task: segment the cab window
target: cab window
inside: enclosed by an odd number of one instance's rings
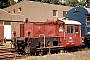
[[[64,30],[64,24],[59,24],[59,32],[63,32]]]
[[[78,26],[75,26],[75,33],[78,33]]]
[[[74,27],[72,26],[67,26],[67,33],[74,33]]]

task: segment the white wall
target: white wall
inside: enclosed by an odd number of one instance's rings
[[[4,38],[9,39],[11,38],[11,25],[4,25]]]

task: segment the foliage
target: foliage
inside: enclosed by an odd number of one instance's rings
[[[87,1],[87,6],[86,7],[90,8],[90,0]]]
[[[15,1],[13,0],[0,0],[0,8],[5,8],[14,4],[15,4]]]
[[[51,0],[52,4],[59,4],[59,0]]]
[[[84,2],[79,2],[78,1],[77,6],[82,7],[84,6]]]
[[[0,8],[4,8],[8,6],[9,5],[8,0],[0,0]]]
[[[79,5],[77,4],[78,2],[78,0],[66,0],[65,4],[68,6],[74,7]]]
[[[60,2],[58,1],[60,0],[31,0],[29,1],[34,1],[46,3],[54,4],[58,4],[58,6]],[[23,0],[18,0],[18,2],[22,1]]]
[[[16,2],[13,0],[8,0],[10,6],[15,4]]]
[[[66,0],[66,2],[64,3],[60,2],[60,0],[29,0],[31,1],[35,1],[45,3],[55,4],[60,5],[68,6],[75,7],[76,6],[85,7],[83,6],[87,7],[90,7],[90,0],[83,0],[80,2],[77,0]],[[22,1],[23,0],[18,0],[18,2]],[[86,6],[86,4],[87,2],[88,5]]]

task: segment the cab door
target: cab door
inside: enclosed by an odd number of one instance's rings
[[[66,25],[66,45],[67,47],[71,47],[75,46],[75,36],[74,29],[74,25]]]
[[[81,29],[79,25],[76,25],[75,28],[75,46],[80,46],[82,44],[82,40],[80,34],[81,36]]]

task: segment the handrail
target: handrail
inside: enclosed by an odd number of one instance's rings
[[[64,33],[64,41],[65,39],[65,31]]]

